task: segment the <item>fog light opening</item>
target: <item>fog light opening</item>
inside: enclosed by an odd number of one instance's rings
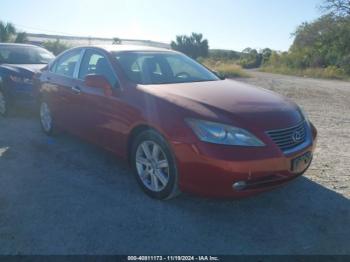
[[[240,181],[235,183],[234,182],[233,186],[232,186],[235,191],[243,191],[245,188],[246,190],[247,184],[245,181]]]

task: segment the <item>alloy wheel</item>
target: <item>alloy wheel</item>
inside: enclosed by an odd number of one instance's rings
[[[136,151],[136,165],[137,173],[145,187],[154,192],[160,192],[166,188],[169,182],[170,178],[169,162],[166,155],[162,149],[160,145],[153,141],[143,141],[138,147]]]
[[[50,131],[52,128],[52,119],[51,112],[47,103],[46,102],[42,102],[40,108],[40,118],[42,126],[45,132],[50,132]]]

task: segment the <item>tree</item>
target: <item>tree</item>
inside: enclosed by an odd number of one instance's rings
[[[0,21],[0,42],[10,42],[12,38],[16,33],[16,29],[14,25],[10,23],[6,23],[6,25],[4,22]]]
[[[274,69],[276,71],[297,73],[311,72],[328,77],[343,78],[346,74],[350,76],[350,0],[323,0],[322,9],[327,13],[312,22],[304,22],[298,27],[293,35],[294,41],[288,52],[279,53],[273,51],[267,62],[263,62],[263,64]],[[265,60],[263,54],[263,61]]]
[[[171,44],[172,49],[179,51],[188,55],[191,56],[190,51],[191,53],[191,46],[190,37],[183,35],[180,35],[176,36],[176,42],[172,41]]]
[[[5,23],[1,21],[0,22],[0,42],[7,42],[24,43],[28,41],[27,36],[28,35],[24,32],[17,32],[17,31],[14,25],[10,23]]]
[[[208,40],[204,39],[202,34],[192,33],[191,37],[190,38],[193,45],[193,51],[195,55],[195,58],[202,57],[207,57],[209,52],[209,47]]]
[[[60,42],[59,38],[54,41],[47,41],[43,43],[43,46],[48,50],[54,54],[57,55],[66,50],[70,48],[71,47],[67,44]]]
[[[204,39],[202,34],[194,33],[192,33],[191,36],[182,35],[176,36],[176,41],[172,41],[171,44],[172,49],[176,50],[185,54],[195,59],[199,58],[200,57],[207,57],[209,52],[209,47],[208,40]]]
[[[122,40],[120,38],[116,37],[114,38],[113,39],[113,43],[111,44],[115,45],[119,45],[122,44]]]
[[[240,62],[239,62],[242,67],[247,68],[255,68],[260,67],[260,66],[262,62],[262,54],[260,53],[255,49],[249,48],[247,48],[243,50],[241,55]]]
[[[262,59],[261,64],[266,64],[269,60],[272,54],[272,50],[270,48],[266,48],[262,50],[261,53]]]
[[[17,33],[15,40],[15,43],[24,43],[28,42],[27,33],[25,32],[19,32],[21,33]]]
[[[325,12],[333,14],[337,16],[342,16],[342,17],[350,15],[350,0],[324,0],[323,4],[321,6],[321,10],[325,11]]]
[[[288,52],[282,53],[273,52],[266,64],[276,68],[285,67],[295,70],[302,70],[310,68],[320,68],[325,70],[338,72],[340,74],[346,73],[350,75],[350,16],[337,16],[333,14],[327,14],[312,22],[308,23],[304,23],[299,26],[294,34],[295,38],[293,43]]]
[[[290,55],[292,55],[296,67],[302,66],[303,67],[316,67],[339,66],[342,64],[344,59],[350,55],[350,17],[337,17],[331,14],[322,17],[311,23],[304,23],[299,27],[295,33],[295,39],[290,51]]]

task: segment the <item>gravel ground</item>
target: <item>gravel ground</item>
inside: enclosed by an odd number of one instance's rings
[[[345,82],[308,79],[252,72],[254,77],[242,81],[262,86],[288,96],[304,107],[319,130],[319,145],[313,165],[306,175],[277,190],[244,200],[213,200],[184,195],[172,201],[162,202],[149,199],[139,189],[126,164],[119,161],[111,154],[68,135],[63,134],[52,140],[43,135],[35,117],[21,112],[10,118],[0,120],[0,254],[192,254],[350,254],[350,187],[350,83]]]

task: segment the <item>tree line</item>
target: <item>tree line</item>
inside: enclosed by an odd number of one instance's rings
[[[209,41],[203,37],[203,35],[199,33],[192,33],[190,36],[182,35],[176,36],[176,40],[171,42],[171,48],[181,52],[195,59],[204,58],[209,58],[214,60],[233,61],[238,61],[244,68],[250,68],[259,67],[261,64],[266,62],[272,51],[268,48],[258,52],[257,50],[249,48],[245,49],[241,52],[239,52],[228,50],[209,50]],[[24,32],[19,32],[12,23],[5,23],[0,21],[0,42],[24,43],[28,42],[27,34]],[[42,46],[56,55],[72,47],[58,39],[53,41],[45,41]],[[113,44],[122,44],[122,39],[115,37],[113,40]]]
[[[24,32],[20,32],[16,29],[14,25],[10,23],[5,23],[1,21],[0,22],[0,43],[3,42],[23,43],[27,42],[27,34]]]
[[[294,42],[287,52],[283,52],[272,50],[268,48],[260,50],[247,48],[240,52],[220,50],[207,50],[208,44],[208,40],[203,40],[203,36],[199,33],[201,41],[195,40],[194,36],[199,34],[193,34],[190,36],[178,36],[175,42],[172,42],[172,48],[183,52],[196,59],[200,56],[219,61],[230,61],[238,64],[245,68],[255,68],[262,67],[271,71],[288,73],[292,73],[318,72],[320,76],[342,78],[350,75],[350,0],[324,0],[319,7],[322,12],[322,16],[314,21],[302,23],[293,34],[294,38]]]
[[[15,26],[11,23],[7,23],[0,21],[0,43],[28,43],[28,37],[26,32],[22,32],[17,30]],[[70,48],[70,46],[62,42],[58,39],[54,41],[46,41],[42,44],[44,48],[45,48],[50,51],[56,55]]]
[[[324,13],[321,17],[312,22],[306,22],[300,25],[294,33],[294,41],[288,52],[282,52],[272,51],[270,58],[266,63],[265,67],[269,68],[273,71],[286,69],[292,72],[308,72],[317,70],[321,73],[322,69],[326,73],[325,77],[339,78],[343,78],[350,75],[350,0],[324,0],[319,8]]]
[[[203,37],[201,33],[193,33],[190,35],[178,35],[175,40],[171,42],[171,48],[186,54],[195,59],[201,59],[205,58],[215,61],[238,64],[245,68],[256,68],[260,67],[267,68],[271,71],[275,71],[285,68],[289,70],[303,70],[315,68],[328,70],[330,72],[334,72],[339,75],[350,75],[350,0],[324,0],[319,8],[324,13],[321,17],[312,22],[306,22],[300,25],[294,33],[294,41],[288,52],[281,52],[272,50],[268,48],[258,50],[250,48],[246,48],[241,52],[226,50],[209,50],[209,41]],[[27,36],[25,32],[18,32],[14,26],[10,23],[6,24],[0,21],[0,42],[10,42],[23,43],[28,41]],[[43,42],[43,46],[55,54],[58,54],[70,47],[70,46],[58,40]],[[113,44],[120,44],[123,42],[118,38],[113,38]]]

